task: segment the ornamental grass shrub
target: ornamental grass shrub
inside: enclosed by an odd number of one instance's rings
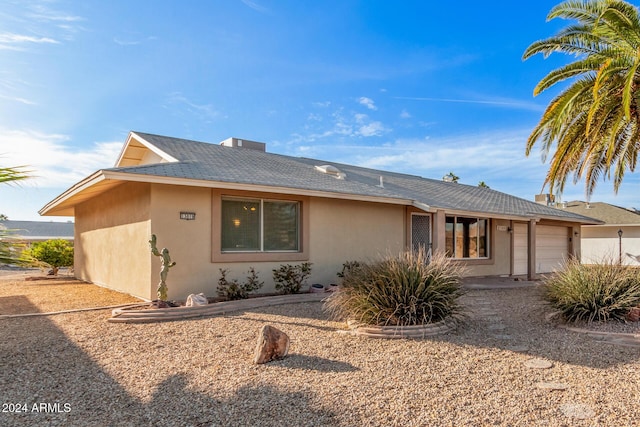
[[[563,268],[546,279],[544,286],[544,297],[554,308],[558,309],[565,320],[569,322],[585,321],[590,322],[614,319],[623,321],[631,308],[640,305],[640,269],[619,264],[608,258],[597,264],[589,265],[582,265],[577,259],[570,259],[564,263]]]
[[[408,251],[396,256],[388,256],[378,261],[358,263],[356,268],[343,269],[344,276],[338,290],[327,299],[324,307],[335,319],[347,319],[369,325],[398,326],[419,325],[438,322],[460,313],[459,297],[463,294],[461,286],[462,269],[442,254],[435,255],[429,259],[424,251]]]

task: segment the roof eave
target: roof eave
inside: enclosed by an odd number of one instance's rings
[[[103,170],[99,170],[71,187],[48,203],[41,209],[37,212],[42,216],[73,216],[73,206],[66,206],[65,202],[69,201],[72,197],[93,186],[105,180],[106,178]]]
[[[143,183],[177,185],[210,188],[248,191],[311,196],[327,198],[373,202],[400,205],[412,205],[413,201],[407,199],[399,198],[363,195],[296,188],[265,185],[191,179],[152,175],[144,175],[112,170],[100,170],[76,184],[47,204],[38,212],[42,216],[74,216],[74,207],[77,203],[72,201],[88,189],[106,181],[110,181],[115,185],[125,182],[139,182]]]

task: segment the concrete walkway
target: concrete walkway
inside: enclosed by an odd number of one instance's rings
[[[495,302],[489,298],[490,293],[485,293],[481,294],[477,294],[472,301],[471,314],[483,318],[489,322],[489,330],[494,337],[499,339],[510,340],[511,337],[505,324],[504,320],[498,313],[494,306]],[[540,286],[542,282],[536,281],[528,281],[521,278],[501,277],[473,277],[463,279],[463,286],[468,289],[473,290],[491,290],[510,289]],[[640,334],[597,331],[562,324],[557,326],[570,331],[586,335],[590,339],[610,344],[617,345],[640,348]],[[516,343],[513,347],[519,351],[526,351],[525,347],[520,348]]]

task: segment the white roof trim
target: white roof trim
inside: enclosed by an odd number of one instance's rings
[[[154,145],[147,141],[139,135],[132,131],[128,134],[127,140],[122,149],[115,164],[115,167],[119,167],[130,144],[133,138],[134,139],[148,149],[159,156],[167,162],[178,162],[179,160],[161,150]]]

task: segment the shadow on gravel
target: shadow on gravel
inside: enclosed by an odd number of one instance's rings
[[[330,332],[338,330],[337,328],[326,326],[321,326],[311,322],[287,321],[269,320],[268,323],[272,324],[290,326],[297,326],[315,329],[317,330]],[[280,307],[280,311],[267,307],[265,308],[260,308],[252,310],[246,310],[242,312],[237,312],[234,316],[234,313],[225,315],[228,317],[232,317],[239,320],[256,321],[252,318],[244,318],[243,315],[247,313],[276,314],[280,316],[286,316],[286,314]],[[327,321],[327,315],[322,318],[318,315],[316,320]],[[301,317],[292,317],[292,319],[301,320]],[[321,303],[314,303],[319,308]],[[307,310],[310,312],[313,310]],[[304,318],[310,318],[309,316]]]
[[[34,306],[26,296],[22,295],[15,295],[13,296],[6,296],[0,297],[0,315],[10,315],[26,313],[32,312],[34,313],[39,312],[38,308]],[[28,311],[30,310],[36,310],[34,311]]]
[[[286,392],[267,386],[244,386],[229,398],[217,399],[207,394],[189,388],[190,374],[181,373],[169,375],[157,387],[150,401],[146,402],[132,395],[124,388],[47,317],[0,319],[0,392],[5,406],[0,414],[0,426],[50,425],[81,426],[124,425],[148,426],[211,425],[223,426],[254,425],[268,426],[298,425],[301,419],[313,420],[319,425],[335,425],[333,412],[319,408],[313,396],[300,392]],[[334,361],[316,360],[317,365],[333,371],[350,370],[349,366]],[[308,363],[303,357],[293,357],[290,362],[299,366]],[[113,349],[110,364],[117,367],[117,349]],[[193,375],[203,375],[199,369],[193,369]],[[37,310],[35,306],[27,307],[31,313]],[[149,372],[136,373],[143,376],[151,374],[151,367]],[[28,305],[28,301],[19,301],[21,305]],[[154,363],[151,355],[148,364]],[[153,384],[150,378],[145,384]]]
[[[313,356],[298,354],[290,354],[282,360],[274,362],[273,365],[289,368],[322,372],[326,373],[331,372],[337,373],[352,372],[361,370],[349,363]]]

